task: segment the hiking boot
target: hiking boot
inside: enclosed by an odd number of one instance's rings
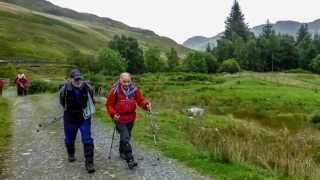
[[[95,172],[94,163],[94,145],[92,144],[84,144],[84,148],[85,162],[85,166],[88,173],[92,173]]]
[[[132,160],[127,161],[128,167],[129,169],[133,169],[134,167],[138,166],[138,164],[135,160],[134,162],[134,159],[130,159]]]
[[[74,144],[66,144],[66,146],[68,157],[68,161],[70,162],[74,162],[76,160],[75,155],[75,148]]]
[[[95,171],[94,164],[92,163],[87,163],[86,165],[86,169],[88,173],[94,173]]]

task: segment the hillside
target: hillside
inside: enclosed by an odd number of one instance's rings
[[[0,24],[1,22],[0,34],[2,41],[0,48],[0,57],[8,59],[14,58],[44,60],[65,60],[68,55],[72,50],[77,49],[86,54],[93,53],[100,48],[105,47],[114,35],[118,35],[122,34],[131,36],[137,39],[143,48],[153,46],[157,46],[164,51],[168,51],[171,47],[176,48],[180,55],[183,55],[190,50],[179,45],[173,40],[166,37],[162,37],[149,30],[130,27],[120,22],[107,18],[102,18],[91,14],[81,13],[68,9],[59,7],[45,0],[1,0],[0,5]]]
[[[219,33],[219,34],[210,38],[202,37],[200,41],[199,36],[195,36],[185,41],[183,44],[186,47],[196,50],[204,51],[209,43],[214,46],[215,46],[217,41],[223,34],[224,33]],[[274,29],[277,33],[283,34],[287,34],[295,37],[298,30],[303,23],[298,22],[294,21],[279,21],[274,24],[272,24]],[[319,19],[312,22],[308,23],[309,32],[313,34],[320,33],[320,19]],[[257,37],[261,33],[264,25],[261,25],[251,28],[251,30]]]

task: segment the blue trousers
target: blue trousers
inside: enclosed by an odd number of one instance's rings
[[[82,143],[85,144],[93,144],[93,139],[91,136],[91,119],[84,120],[80,122],[73,122],[66,119],[64,119],[64,126],[65,140],[65,144],[69,145],[73,145],[75,142],[78,130],[80,129]]]

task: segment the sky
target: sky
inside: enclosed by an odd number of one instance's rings
[[[89,0],[48,0],[59,6],[69,8],[77,11],[90,13],[120,21],[130,26],[151,30],[159,35],[168,37],[180,43],[182,43],[190,37],[198,35],[207,37],[211,37],[223,31],[224,31],[224,22],[230,11],[234,0]],[[280,20],[293,20],[301,22],[310,22],[320,18],[320,12],[318,8],[320,4],[320,0],[238,0],[246,20],[250,27],[263,24],[269,19],[273,23]]]

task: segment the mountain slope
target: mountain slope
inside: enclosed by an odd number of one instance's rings
[[[197,50],[204,51],[209,43],[213,46],[215,46],[218,39],[220,39],[223,34],[224,33],[219,33],[219,34],[213,37],[209,38],[202,37],[202,38],[203,39],[199,40],[198,36],[193,37],[184,42],[183,45],[186,47]],[[274,29],[277,33],[284,34],[288,34],[295,37],[298,30],[303,23],[298,22],[294,21],[279,21],[274,24],[272,24]],[[314,21],[313,22],[307,23],[309,28],[309,32],[313,34],[320,33],[320,19]],[[264,25],[261,25],[251,28],[251,30],[257,37],[261,33]]]
[[[102,18],[91,14],[81,13],[68,9],[59,7],[45,0],[0,0],[0,35],[1,39],[0,50],[0,58],[12,58],[33,59],[37,60],[41,59],[52,60],[66,60],[69,53],[76,49],[87,54],[92,54],[98,49],[106,46],[113,36],[122,34],[134,37],[138,40],[143,48],[151,46],[157,46],[164,51],[168,51],[172,47],[176,49],[182,56],[190,50],[178,44],[171,39],[159,36],[152,31],[130,27],[120,22],[107,18]]]

